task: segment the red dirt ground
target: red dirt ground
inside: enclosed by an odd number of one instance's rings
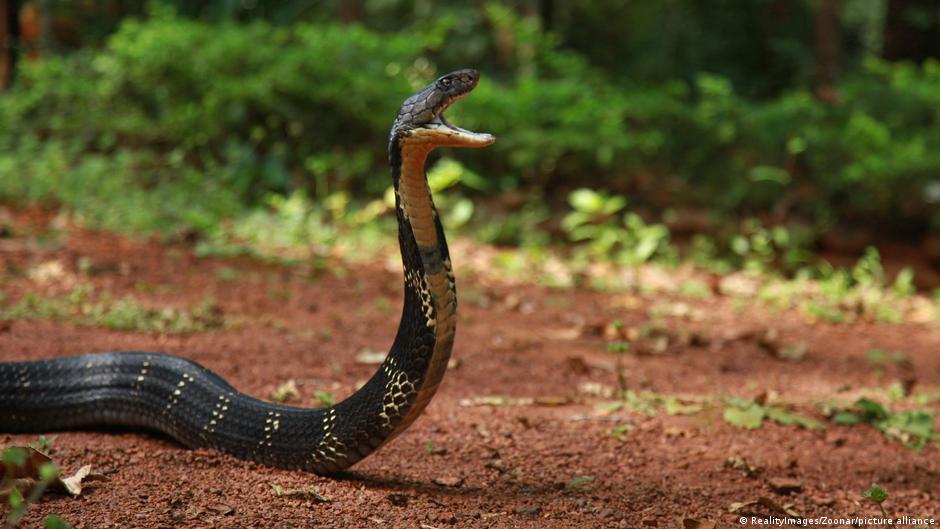
[[[915,452],[868,425],[832,426],[818,432],[767,422],[757,430],[740,430],[723,421],[719,407],[694,415],[643,414],[624,409],[603,415],[595,406],[611,399],[595,395],[618,386],[616,359],[600,329],[617,319],[630,328],[646,323],[652,303],[676,300],[510,285],[461,270],[457,254],[458,291],[463,295],[454,364],[424,415],[406,433],[338,479],[264,467],[206,450],[191,451],[166,438],[134,432],[59,432],[52,454],[67,474],[88,463],[111,478],[74,497],[48,495],[31,508],[21,527],[39,527],[43,516],[55,512],[77,528],[157,528],[254,527],[407,528],[682,527],[684,517],[714,520],[722,526],[739,526],[739,516],[781,516],[762,504],[730,514],[730,505],[766,497],[805,516],[875,516],[878,507],[861,501],[861,492],[877,481],[891,494],[884,507],[892,514],[940,519],[940,442]],[[18,215],[11,237],[0,239],[0,283],[10,305],[28,290],[61,291],[73,280],[87,281],[117,297],[129,295],[154,306],[193,307],[212,296],[233,327],[183,336],[105,330],[62,322],[17,320],[0,325],[0,361],[47,358],[105,350],[158,350],[196,359],[250,394],[267,399],[281,383],[295,378],[302,397],[293,404],[315,405],[314,390],[347,395],[376,368],[356,362],[357,351],[386,349],[395,331],[400,301],[401,275],[379,264],[350,268],[347,274],[311,276],[302,270],[241,259],[195,258],[191,248],[134,241],[112,235],[67,228],[59,245],[34,244],[29,232],[45,229]],[[820,420],[818,403],[853,400],[862,388],[884,387],[899,378],[932,395],[940,388],[940,328],[909,324],[808,324],[795,312],[774,313],[757,306],[735,307],[731,300],[720,298],[685,301],[699,317],[666,319],[671,329],[689,329],[697,339],[674,344],[661,354],[624,354],[624,387],[667,394],[754,397],[764,394],[799,405],[802,412]],[[800,361],[774,359],[753,337],[774,328],[781,343],[806,342],[808,354]],[[875,371],[862,354],[870,348],[904,351],[911,362]],[[272,485],[294,490],[312,485],[331,502],[274,495]],[[64,272],[42,284],[30,271],[47,262],[60,262]],[[795,480],[802,490],[785,495],[773,490],[780,479]],[[24,445],[36,436],[0,434],[3,445]],[[478,400],[488,395],[520,399],[501,406]],[[756,468],[750,473],[726,464],[735,456]],[[239,269],[239,278],[223,280],[216,271],[223,267]],[[620,441],[608,432],[623,423],[632,426]],[[81,258],[90,258],[91,272],[79,273]]]

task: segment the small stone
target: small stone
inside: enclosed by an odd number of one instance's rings
[[[772,478],[767,482],[773,492],[784,495],[795,493],[803,492],[803,486],[800,481],[790,478]]]
[[[528,515],[538,515],[541,511],[541,506],[537,505],[527,505],[514,508],[513,511],[515,514]]]
[[[219,503],[217,504],[209,505],[207,508],[208,510],[216,513],[222,515],[230,515],[235,512],[235,508],[231,506],[226,504]]]
[[[463,479],[458,477],[452,476],[446,476],[442,477],[434,478],[433,482],[438,485],[448,487],[459,487],[463,484]]]
[[[408,494],[399,492],[394,492],[387,495],[386,497],[392,505],[403,507],[407,506],[410,499]]]

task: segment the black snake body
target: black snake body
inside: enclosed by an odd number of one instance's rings
[[[404,305],[397,334],[385,360],[368,382],[350,397],[328,408],[306,409],[265,402],[240,393],[222,378],[193,361],[161,353],[135,352],[98,353],[50,360],[0,363],[0,432],[43,432],[101,425],[123,425],[163,431],[189,447],[212,447],[244,459],[281,467],[305,469],[326,475],[349,467],[404,430],[426,407],[443,377],[453,344],[456,315],[456,294],[445,237],[428,189],[424,169],[427,154],[438,146],[483,147],[495,141],[491,135],[475,133],[453,126],[443,118],[442,111],[475,88],[480,75],[474,70],[461,70],[442,77],[404,102],[389,135],[389,157],[396,200],[400,247],[405,274]]]

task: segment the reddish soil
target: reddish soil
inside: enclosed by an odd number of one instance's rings
[[[462,302],[454,365],[424,415],[402,436],[337,479],[246,463],[209,450],[190,450],[164,437],[129,431],[59,432],[52,455],[69,474],[87,463],[110,477],[75,497],[48,495],[30,509],[22,527],[39,527],[43,516],[55,512],[77,528],[289,527],[392,528],[681,527],[683,518],[713,519],[721,526],[739,526],[739,516],[781,516],[764,504],[729,513],[731,504],[766,497],[805,516],[875,516],[878,507],[861,501],[861,492],[877,481],[891,494],[884,506],[892,514],[940,519],[940,442],[916,452],[868,425],[834,426],[819,432],[767,422],[757,430],[740,430],[723,421],[719,407],[694,415],[643,414],[624,409],[603,414],[595,406],[611,399],[594,394],[618,386],[616,363],[601,329],[618,319],[629,329],[647,322],[650,305],[677,300],[511,285],[460,269],[460,254],[455,259]],[[302,396],[294,404],[315,405],[314,390],[346,396],[376,368],[356,362],[357,351],[387,349],[396,328],[401,275],[380,264],[348,268],[348,273],[311,275],[301,268],[278,267],[246,259],[197,259],[189,246],[169,246],[69,228],[54,245],[35,244],[29,232],[45,229],[30,215],[18,215],[11,236],[0,240],[0,283],[10,305],[27,291],[63,291],[72,280],[88,281],[116,296],[130,295],[153,306],[194,307],[211,296],[234,326],[183,336],[113,331],[65,322],[18,320],[0,325],[0,361],[48,358],[88,352],[132,349],[165,351],[198,360],[250,394],[267,399],[281,383],[295,378]],[[754,397],[763,394],[798,405],[801,412],[821,420],[818,403],[853,400],[862,388],[886,387],[897,378],[933,396],[940,390],[940,328],[909,324],[808,324],[795,312],[776,313],[721,298],[684,300],[697,316],[665,320],[671,330],[686,329],[698,338],[672,344],[659,354],[623,354],[624,387],[667,394]],[[799,361],[775,359],[753,337],[774,328],[781,343],[806,343],[807,355]],[[871,348],[905,352],[910,362],[874,370],[863,356]],[[330,501],[274,495],[272,485],[294,490],[313,485]],[[28,271],[48,261],[60,261],[65,272],[43,283]],[[471,399],[501,395],[522,400],[494,407]],[[3,445],[26,444],[34,435],[0,435]],[[776,481],[790,479],[799,490],[785,494],[774,490]],[[742,457],[754,471],[733,468],[727,460]],[[608,432],[623,424],[632,425],[620,441]],[[216,272],[224,267],[240,271],[234,280]]]

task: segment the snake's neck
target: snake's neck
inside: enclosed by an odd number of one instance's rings
[[[418,368],[406,375],[387,374],[394,376],[402,376],[412,382],[415,391],[407,398],[410,402],[389,439],[401,432],[417,418],[436,392],[445,373],[453,345],[456,323],[456,291],[449,254],[442,226],[433,202],[425,174],[427,156],[436,144],[418,141],[401,141],[395,138],[390,145],[390,162],[396,198],[396,211],[399,227],[399,240],[404,270],[405,302],[399,331],[386,365],[409,365]]]

